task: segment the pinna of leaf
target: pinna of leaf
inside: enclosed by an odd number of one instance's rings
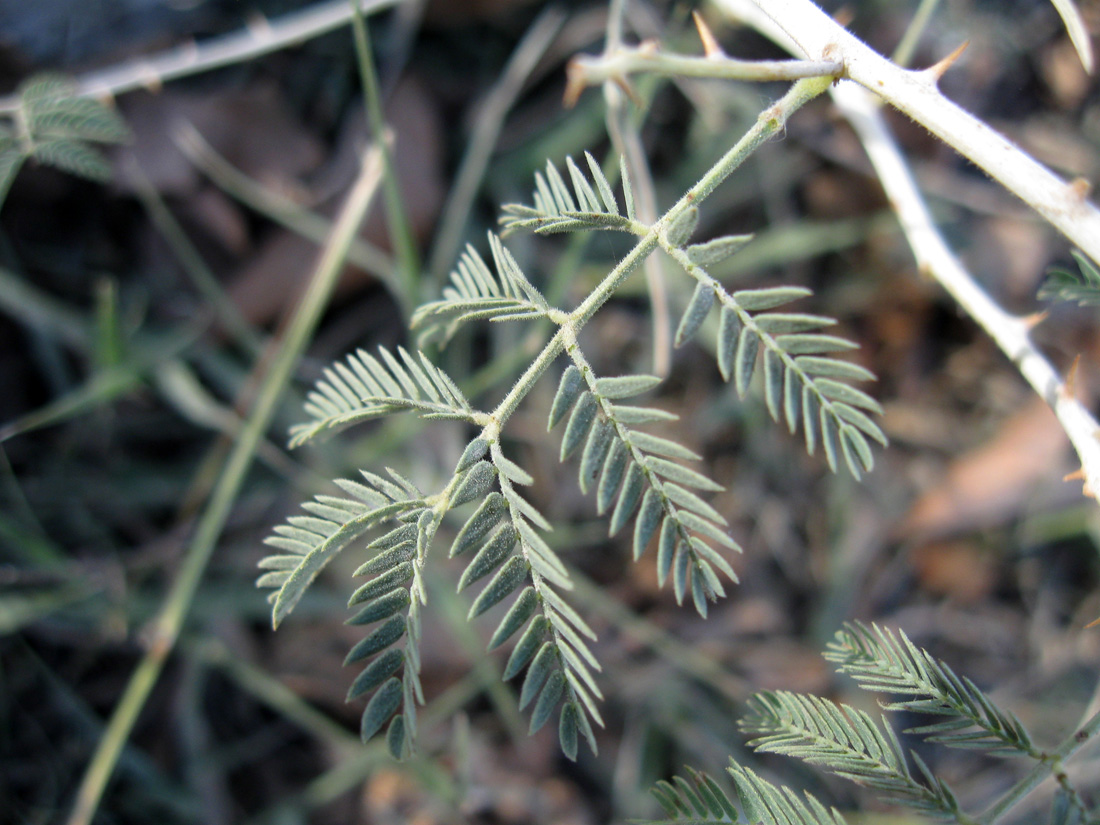
[[[273,588],[273,621],[280,623],[336,554],[368,533],[367,558],[353,574],[363,579],[348,602],[356,611],[348,623],[365,629],[346,661],[361,667],[347,698],[366,699],[360,730],[364,740],[386,729],[386,741],[395,757],[407,756],[415,745],[418,707],[424,700],[420,679],[421,611],[427,603],[423,574],[436,534],[448,512],[469,507],[450,545],[450,557],[464,560],[457,590],[477,589],[468,612],[470,620],[500,609],[489,650],[516,639],[502,674],[507,681],[521,676],[519,707],[530,710],[532,733],[558,715],[558,735],[564,754],[575,759],[581,739],[595,752],[594,725],[602,726],[595,633],[569,601],[573,586],[568,567],[545,537],[552,524],[521,491],[535,479],[503,449],[500,429],[536,380],[563,351],[569,356],[548,413],[548,430],[561,430],[560,459],[577,461],[579,488],[593,494],[613,536],[633,522],[631,545],[635,561],[654,543],[659,584],[670,583],[678,604],[689,598],[702,617],[737,577],[723,551],[740,551],[724,516],[704,497],[723,488],[691,465],[701,457],[675,440],[646,431],[645,426],[676,421],[677,415],[636,402],[660,383],[650,375],[598,376],[575,335],[588,316],[551,307],[498,237],[489,233],[490,261],[470,246],[464,251],[439,300],[421,305],[412,318],[423,337],[446,343],[471,322],[547,321],[558,330],[510,393],[492,412],[475,409],[452,378],[420,351],[359,351],[331,365],[307,396],[308,421],[291,429],[293,446],[351,425],[401,411],[464,423],[475,431],[443,489],[427,495],[393,469],[338,482],[346,497],[319,495],[266,540],[274,550],[261,564],[260,585]],[[651,251],[661,244],[696,283],[675,335],[677,347],[692,341],[712,311],[718,313],[718,371],[744,396],[762,360],[767,408],[793,431],[801,421],[810,453],[819,442],[834,470],[841,456],[856,477],[873,466],[867,439],[886,441],[867,413],[878,413],[878,403],[849,383],[873,377],[865,369],[831,355],[854,345],[818,330],[834,322],[828,317],[782,311],[809,291],[795,286],[728,291],[704,270],[745,245],[748,236],[728,236],[690,245],[698,216],[693,206],[662,230],[637,221],[628,177],[623,177],[625,216],[599,164],[586,155],[590,179],[569,159],[564,176],[551,164],[536,177],[534,206],[505,206],[505,231],[555,232],[600,229],[638,235]]]

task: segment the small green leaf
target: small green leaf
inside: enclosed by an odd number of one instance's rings
[[[344,662],[344,666],[369,657],[383,650],[393,644],[403,636],[406,630],[406,622],[404,617],[398,615],[393,617],[355,645],[348,654]]]
[[[512,652],[506,665],[502,678],[505,682],[512,679],[522,670],[537,652],[542,641],[549,628],[549,622],[542,616],[536,616],[520,638]]]
[[[734,360],[742,325],[739,315],[731,308],[723,306],[720,317],[720,326],[717,345],[717,354],[719,369],[723,379],[728,382],[733,374],[734,366]]]
[[[625,474],[629,459],[628,449],[620,439],[614,439],[604,461],[597,491],[597,512],[602,516],[610,506]]]
[[[468,619],[472,619],[480,615],[498,603],[514,591],[527,578],[529,568],[527,562],[519,555],[512,557],[497,573],[479,595],[470,608]]]
[[[512,552],[518,537],[515,529],[510,523],[499,527],[485,543],[468,565],[460,578],[457,588],[459,592],[490,573]]]
[[[661,379],[657,376],[647,375],[627,375],[621,376],[598,378],[595,383],[595,393],[604,399],[615,400],[632,397],[642,394],[652,389],[661,383]]]
[[[392,758],[398,761],[404,760],[408,753],[408,739],[404,716],[399,714],[393,718],[387,730],[386,738],[387,748]]]
[[[585,392],[571,414],[562,441],[560,459],[565,462],[581,444],[597,414],[598,403],[594,395],[589,392]]]
[[[562,708],[559,721],[559,739],[563,754],[571,761],[576,761],[578,748],[578,727],[577,718],[581,712],[573,702],[566,702]]]
[[[755,237],[751,234],[737,235],[722,236],[707,242],[689,245],[685,250],[693,263],[705,267],[711,266],[719,263],[736,253]]]
[[[703,323],[714,302],[715,292],[712,286],[703,282],[699,282],[682,316],[674,337],[674,347],[678,348],[693,338]]]
[[[549,720],[561,697],[565,684],[565,678],[561,670],[554,670],[548,677],[532,712],[532,717],[529,733],[534,734]]]
[[[739,397],[744,398],[749,389],[755,366],[759,343],[759,340],[755,331],[749,328],[745,328],[740,332],[735,359],[735,384]]]
[[[695,206],[690,206],[675,216],[666,229],[666,237],[669,244],[674,247],[682,247],[690,238],[698,225],[699,211]]]
[[[375,688],[398,671],[404,663],[404,656],[401,650],[391,648],[383,653],[371,662],[359,675],[350,687],[346,700],[349,702],[361,696]]]
[[[397,588],[373,601],[351,618],[344,622],[349,625],[364,625],[388,618],[408,606],[410,601],[409,591],[404,588]]]
[[[520,594],[499,624],[488,645],[488,650],[492,650],[498,647],[518,631],[533,613],[538,604],[538,598],[533,587],[528,586]]]
[[[650,469],[663,477],[689,488],[695,488],[713,492],[722,491],[722,487],[705,476],[691,469],[667,460],[651,456],[646,458],[646,464]]]
[[[451,503],[451,507],[457,507],[470,501],[482,498],[488,493],[496,479],[496,471],[491,463],[484,461],[479,461],[469,469],[453,495]]]
[[[411,562],[405,562],[398,565],[389,571],[374,578],[354,591],[348,602],[349,607],[377,598],[400,586],[413,577],[413,566]]]
[[[614,536],[626,525],[641,499],[645,486],[645,480],[643,470],[635,463],[630,463],[625,479],[622,484],[609,527],[609,535]]]
[[[641,431],[630,432],[629,440],[633,446],[647,453],[677,458],[685,460],[702,460],[700,456],[693,451],[676,442]]]
[[[623,189],[627,215],[628,219],[632,221],[636,220],[633,192],[629,174],[629,170],[625,155],[620,155],[620,176]]]
[[[636,521],[633,545],[633,557],[635,561],[641,558],[653,534],[659,525],[663,510],[660,495],[653,489],[648,489],[644,495],[640,511]]]
[[[563,373],[554,399],[551,408],[548,421],[548,431],[554,428],[570,410],[585,387],[585,382],[581,372],[575,365],[570,365]]]
[[[489,444],[487,440],[479,437],[470,442],[465,449],[455,469],[455,474],[460,473],[470,468],[476,462],[484,458],[489,448]]]
[[[449,556],[453,558],[462,554],[480,542],[508,513],[508,502],[501,493],[494,491],[488,495],[482,503],[467,521],[456,536],[450,550]]]
[[[497,444],[493,444],[491,452],[492,462],[499,472],[503,476],[515,484],[526,486],[531,485],[534,481],[533,477],[517,464],[506,457]]]
[[[539,649],[531,663],[523,684],[519,701],[519,709],[523,710],[536,696],[551,670],[557,671],[558,657],[553,641],[545,641]]]
[[[671,570],[678,541],[678,531],[675,521],[666,516],[662,522],[658,544],[657,563],[658,586],[663,587]]]
[[[400,706],[402,697],[402,682],[396,678],[391,678],[381,686],[368,703],[363,713],[360,731],[361,740],[364,744],[371,739]]]
[[[610,422],[601,419],[597,421],[591,429],[583,451],[579,469],[579,482],[582,493],[587,493],[590,484],[594,482],[599,474],[605,457],[611,445],[615,427]]]
[[[609,182],[598,163],[590,153],[586,151],[585,156],[592,178],[595,183],[606,212],[616,215],[620,214],[618,205]]]

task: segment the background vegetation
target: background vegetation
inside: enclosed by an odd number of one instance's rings
[[[1099,614],[1096,504],[1061,479],[1077,467],[1057,421],[994,346],[914,264],[857,141],[823,100],[804,110],[706,203],[696,237],[756,232],[756,239],[714,273],[737,288],[795,283],[815,290],[801,309],[835,316],[879,381],[870,389],[886,408],[881,424],[892,442],[863,484],[832,472],[771,421],[759,392],[741,402],[696,343],[677,349],[654,403],[682,418],[679,433],[726,489],[711,499],[746,552],[734,562],[742,583],[703,620],[657,587],[653,564],[631,565],[629,539],[611,541],[544,426],[556,382],[548,379],[513,420],[515,448],[538,479],[530,498],[557,526],[550,539],[577,572],[576,602],[598,634],[605,721],[598,755],[565,761],[551,729],[528,739],[510,687],[499,683],[505,657],[483,655],[492,624],[467,624],[468,599],[453,594],[460,567],[435,569],[422,649],[425,707],[419,756],[399,765],[357,736],[361,704],[343,702],[356,670],[341,663],[361,632],[345,626],[346,579],[360,561],[339,560],[274,636],[267,603],[253,585],[264,536],[303,500],[362,468],[390,466],[434,490],[464,444],[461,429],[397,417],[288,453],[285,436],[321,367],[352,349],[403,344],[410,307],[435,295],[467,239],[481,248],[505,201],[530,202],[531,175],[550,158],[610,155],[604,96],[594,89],[564,109],[565,62],[578,51],[603,48],[605,3],[414,3],[369,19],[405,219],[380,197],[286,394],[280,398],[239,489],[226,494],[222,466],[249,434],[244,424],[272,358],[271,335],[286,329],[344,193],[355,181],[368,128],[351,28],[249,61],[117,97],[130,139],[110,152],[110,184],[88,183],[31,159],[14,180],[0,218],[0,821],[62,822],[122,692],[158,637],[182,578],[195,574],[196,591],[180,603],[181,634],[141,710],[98,811],[96,822],[603,823],[657,813],[646,788],[689,765],[719,770],[730,755],[849,811],[864,797],[794,765],[747,754],[735,720],[758,689],[815,692],[870,710],[874,703],[818,655],[845,619],[871,620],[903,630],[1018,714],[1037,740],[1057,742],[1095,699],[1099,635],[1082,628]],[[1100,173],[1100,103],[1050,2],[956,0],[936,10],[913,62],[927,66],[971,40],[941,88],[1067,178]],[[890,116],[947,238],[998,301],[1017,314],[1045,309],[1035,295],[1051,265],[1077,270],[1063,239],[923,130]],[[8,90],[43,68],[74,74],[243,26],[239,4],[204,2],[183,10],[77,17],[61,39],[49,21],[3,8],[0,76]],[[700,176],[783,87],[637,78],[637,121],[661,212]],[[577,303],[627,248],[606,232],[582,239],[518,238],[509,244],[540,288],[563,306]],[[638,275],[632,293],[615,299],[583,332],[602,375],[653,372],[651,308]],[[526,341],[513,330],[499,327],[453,344],[442,361],[471,399],[524,363]],[[1062,370],[1080,353],[1076,387],[1084,395],[1100,375],[1095,309],[1058,304],[1033,334]],[[1013,782],[1014,765],[932,748],[922,754],[967,805],[979,807]],[[655,37],[682,53],[700,50],[685,4],[629,4],[627,40]],[[848,2],[852,30],[889,54],[914,16],[916,2]],[[779,57],[773,46],[707,12],[727,53]],[[213,500],[227,519],[205,567],[193,562]],[[1072,770],[1095,802],[1098,762],[1087,754]],[[680,309],[692,294],[685,278],[668,277],[669,302]],[[897,815],[874,803],[858,822],[898,822]],[[257,3],[273,20],[297,4]],[[1100,8],[1080,3],[1087,23],[1100,27]]]

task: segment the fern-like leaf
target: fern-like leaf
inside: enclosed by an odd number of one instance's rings
[[[62,76],[47,74],[32,77],[20,87],[20,100],[26,135],[19,150],[23,157],[32,157],[42,164],[52,166],[78,176],[101,182],[110,179],[111,167],[102,154],[88,143],[117,143],[126,140],[129,134],[125,124],[113,109],[99,101],[78,95],[75,84]],[[13,177],[18,166],[13,157],[5,159],[3,172]],[[0,186],[1,195],[7,186]]]
[[[1073,302],[1083,307],[1100,305],[1100,269],[1082,253],[1073,249],[1072,254],[1080,270],[1079,274],[1066,269],[1058,268],[1049,270],[1047,278],[1038,292],[1038,297],[1043,300]]]
[[[903,631],[896,635],[888,629],[851,622],[838,632],[825,653],[825,658],[839,666],[839,670],[852,676],[862,688],[908,697],[885,706],[886,710],[911,712],[946,717],[941,723],[912,728],[905,732],[924,735],[928,740],[954,747],[974,749],[1001,756],[1026,755],[1041,757],[1024,726],[1014,714],[1001,710],[967,678],[957,676],[951,668],[911,642]]]
[[[97,100],[79,95],[74,82],[62,76],[45,73],[31,78],[20,89],[20,96],[28,131],[35,137],[54,136],[101,143],[116,143],[124,141],[129,137],[129,132],[124,122],[112,108]]]
[[[520,693],[520,709],[531,707],[531,732],[541,729],[559,709],[559,738],[566,757],[576,759],[579,739],[583,738],[594,752],[597,748],[590,721],[603,725],[596,701],[603,698],[593,673],[601,668],[588,643],[596,638],[590,627],[563,597],[573,586],[564,563],[538,532],[551,529],[547,520],[515,489],[534,481],[525,471],[505,456],[498,443],[488,447],[488,459],[474,464],[469,473],[483,479],[479,505],[467,520],[453,541],[450,556],[471,556],[457,584],[460,591],[488,579],[471,605],[469,618],[478,617],[520,590],[494,631],[489,646],[491,650],[520,634],[505,669],[504,679],[512,679],[526,670]],[[500,491],[490,489],[494,480]]]
[[[337,480],[338,484],[348,497],[321,495],[303,505],[308,515],[290,517],[284,525],[277,526],[264,543],[276,550],[260,562],[260,568],[267,571],[257,580],[257,587],[276,589],[268,599],[273,602],[273,624],[276,628],[295,607],[308,587],[325,566],[351,542],[373,527],[388,520],[415,520],[426,507],[423,497],[409,482],[390,470],[390,480],[363,470],[364,483],[351,480]]]
[[[309,515],[291,517],[264,542],[275,550],[259,564],[265,571],[256,584],[273,588],[273,623],[277,627],[294,608],[310,584],[337,553],[366,532],[389,522],[390,529],[366,545],[370,557],[353,575],[369,577],[351,595],[348,606],[357,609],[347,624],[370,628],[363,638],[349,651],[344,664],[364,663],[347,696],[348,702],[369,695],[362,715],[360,731],[364,743],[386,727],[386,741],[395,759],[409,754],[416,734],[417,705],[424,702],[419,676],[420,606],[426,601],[421,571],[438,516],[421,493],[407,480],[391,470],[388,479],[363,471],[364,482],[345,480],[337,482],[348,498],[321,495],[303,505]],[[404,649],[393,647],[404,639]]]
[[[636,223],[633,211],[633,199],[628,180],[623,169],[624,192],[627,205],[627,215],[622,215],[610,183],[593,157],[586,151],[585,156],[590,176],[586,176],[572,158],[566,159],[566,171],[572,185],[572,192],[560,170],[548,161],[545,174],[536,172],[533,205],[507,204],[502,207],[503,214],[500,220],[505,234],[521,230],[530,230],[543,234],[594,229],[622,231],[637,234],[647,228]]]
[[[414,410],[426,419],[452,419],[484,424],[484,416],[473,409],[453,380],[420,353],[415,357],[399,346],[398,358],[380,346],[378,359],[361,349],[328,368],[309,394],[304,408],[313,420],[291,427],[290,447],[297,447],[321,433],[337,430],[359,422],[405,410]]]
[[[638,825],[655,825],[659,823],[676,823],[680,825],[720,825],[724,823],[735,823],[739,821],[737,811],[727,793],[708,775],[687,767],[688,778],[674,776],[671,780],[658,782],[650,789],[650,793],[666,813],[667,818],[659,820],[633,820]]]
[[[660,380],[651,376],[595,377],[574,348],[573,357],[579,361],[564,371],[548,420],[550,429],[568,416],[562,439],[561,460],[579,452],[579,481],[582,491],[596,487],[598,511],[601,515],[613,507],[609,533],[616,534],[636,511],[633,558],[639,559],[655,535],[658,539],[657,567],[660,586],[671,578],[677,602],[682,604],[689,592],[698,613],[706,617],[708,604],[726,595],[717,570],[736,582],[737,576],[713,543],[740,552],[740,546],[725,532],[726,520],[694,491],[719,491],[721,486],[678,461],[700,458],[681,444],[634,428],[636,424],[676,417],[662,411],[618,404],[655,386]]]
[[[739,765],[731,760],[731,765],[727,770],[733,779],[741,805],[749,822],[759,825],[846,825],[846,819],[834,808],[827,808],[807,791],[802,798],[787,787],[774,785],[761,778],[748,768]]]
[[[728,292],[682,251],[672,247],[672,252],[698,283],[680,321],[674,343],[679,347],[695,335],[713,306],[718,305],[720,314],[716,349],[719,369],[724,379],[733,382],[740,397],[747,395],[759,361],[762,365],[765,403],[773,420],[784,421],[792,434],[802,424],[807,450],[811,455],[820,443],[830,468],[835,471],[841,459],[856,479],[873,469],[874,459],[868,438],[886,446],[886,436],[868,414],[881,414],[881,406],[866,393],[850,385],[852,381],[874,380],[874,375],[860,366],[834,357],[834,353],[856,348],[852,342],[820,331],[836,323],[832,318],[813,314],[770,311],[811,293],[802,287],[774,287]]]
[[[476,320],[502,321],[548,317],[553,313],[545,299],[526,277],[512,255],[494,233],[488,233],[495,271],[491,269],[471,245],[467,246],[450,278],[450,284],[443,289],[442,299],[421,305],[413,314],[410,326],[423,330],[423,338],[439,337],[445,342],[451,338],[462,324]]]
[[[919,759],[914,758],[927,784],[921,783],[911,774],[897,739],[884,718],[882,728],[865,712],[846,705],[838,705],[815,696],[783,692],[761,692],[748,700],[749,714],[739,722],[741,729],[757,737],[748,743],[758,751],[783,754],[823,767],[836,775],[876,790],[889,800],[912,807],[930,816],[946,819],[955,818],[959,806],[949,787],[930,773]]]

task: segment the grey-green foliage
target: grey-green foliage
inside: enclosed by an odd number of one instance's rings
[[[1044,300],[1074,302],[1081,306],[1100,306],[1100,269],[1082,253],[1073,249],[1072,254],[1080,270],[1079,274],[1067,269],[1057,268],[1051,269],[1046,280],[1039,290],[1038,297]]]
[[[417,704],[422,702],[419,679],[420,614],[427,603],[422,575],[438,531],[459,507],[449,554],[465,562],[456,587],[472,591],[470,620],[501,606],[489,646],[493,650],[515,638],[503,678],[520,679],[519,706],[530,709],[532,732],[558,716],[558,735],[565,755],[575,759],[581,739],[595,752],[594,725],[602,726],[595,633],[569,600],[573,585],[568,565],[546,538],[553,525],[522,492],[535,478],[506,453],[502,433],[509,416],[559,355],[568,358],[547,416],[549,429],[561,430],[561,460],[577,460],[580,489],[594,494],[597,513],[607,516],[612,536],[632,522],[635,561],[655,542],[658,579],[670,583],[678,603],[690,599],[701,616],[738,579],[724,552],[740,550],[724,517],[706,497],[723,488],[694,466],[701,457],[680,443],[648,428],[673,423],[677,416],[638,400],[661,385],[658,378],[645,375],[599,376],[590,365],[576,334],[616,288],[602,285],[572,312],[550,306],[499,238],[489,233],[490,259],[467,247],[440,298],[420,306],[411,321],[423,338],[444,344],[471,323],[537,321],[557,330],[494,410],[477,410],[449,376],[420,351],[356,352],[328,368],[306,399],[309,420],[291,429],[292,446],[347,426],[400,411],[463,422],[472,436],[448,479],[437,492],[423,493],[391,469],[386,477],[363,471],[363,481],[338,481],[348,498],[320,495],[267,540],[275,552],[264,561],[260,585],[275,588],[273,617],[279,624],[334,555],[361,537],[367,540],[357,575],[366,579],[351,595],[352,623],[367,628],[347,659],[361,668],[348,699],[367,697],[361,729],[365,740],[387,725],[390,750],[400,757],[414,746]],[[569,159],[564,176],[552,165],[536,177],[534,206],[505,206],[505,230],[547,233],[595,228],[620,231],[641,238],[629,263],[663,246],[698,284],[677,333],[677,346],[688,343],[712,308],[720,310],[718,371],[746,394],[759,352],[763,352],[766,404],[792,428],[802,419],[810,450],[820,441],[833,468],[841,455],[856,476],[873,465],[865,437],[886,440],[865,411],[878,412],[877,403],[848,383],[872,377],[866,370],[828,354],[854,345],[815,331],[833,320],[819,316],[772,311],[809,292],[794,286],[728,291],[703,269],[733,253],[749,239],[739,234],[690,245],[697,220],[697,207],[676,208],[652,227],[636,220],[629,181],[623,169],[624,211],[596,161],[588,155],[588,176]],[[624,270],[625,262],[608,275],[609,284]]]
[[[11,123],[0,123],[0,204],[23,164],[29,158],[77,176],[97,181],[107,181],[111,174],[111,166],[92,144],[125,142],[129,134],[125,125],[114,109],[97,100],[80,95],[73,82],[63,76],[43,74],[31,77],[18,88],[19,104]]]
[[[758,752],[789,756],[871,789],[887,802],[919,811],[923,816],[962,823],[993,822],[1025,794],[1009,791],[1007,804],[996,804],[979,817],[963,811],[951,789],[931,771],[917,753],[904,747],[900,736],[919,736],[929,743],[971,749],[993,757],[1022,756],[1036,763],[1039,778],[1053,774],[1060,784],[1049,821],[1060,824],[1094,822],[1100,811],[1089,808],[1075,790],[1061,764],[1089,736],[1078,734],[1058,751],[1038,749],[1017,716],[1000,708],[971,682],[914,644],[903,633],[853,622],[844,626],[828,646],[824,657],[853,678],[861,689],[891,696],[893,700],[880,704],[885,713],[875,717],[861,709],[812,695],[766,690],[751,697],[739,725],[751,738],[748,745]],[[731,763],[730,772],[747,822],[765,825],[810,822],[843,823],[841,815],[807,796],[805,801],[789,788],[767,784],[742,766]],[[720,788],[709,778],[689,769],[692,782],[681,778],[659,783],[652,792],[668,815],[664,823],[740,822]],[[897,711],[934,717],[937,721],[895,732],[887,714]],[[1096,730],[1095,719],[1086,730]]]

